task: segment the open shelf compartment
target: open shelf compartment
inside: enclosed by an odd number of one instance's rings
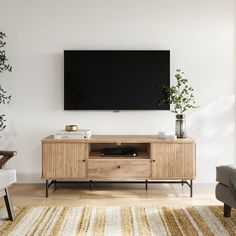
[[[150,144],[148,143],[91,143],[89,146],[89,159],[150,159]],[[129,148],[133,149],[137,152],[137,156],[136,157],[128,156],[116,156],[118,155],[112,156],[102,156],[101,153],[104,148]]]

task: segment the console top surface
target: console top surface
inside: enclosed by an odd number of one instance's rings
[[[52,142],[61,142],[65,143],[69,142],[90,143],[163,143],[194,143],[195,141],[193,138],[189,137],[182,139],[161,139],[156,135],[92,135],[90,139],[86,140],[76,139],[54,139],[54,135],[50,135],[42,140],[43,143]]]

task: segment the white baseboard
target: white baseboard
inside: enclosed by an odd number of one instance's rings
[[[41,173],[21,173],[17,172],[17,183],[42,183],[46,182],[42,180],[41,177]]]

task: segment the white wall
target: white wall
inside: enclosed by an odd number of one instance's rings
[[[69,123],[78,123],[81,128],[92,128],[95,134],[156,134],[159,130],[174,131],[175,114],[165,111],[128,111],[117,113],[110,111],[87,112],[83,111],[63,111],[63,49],[171,49],[171,70],[172,82],[175,69],[179,67],[184,70],[195,90],[196,97],[200,108],[187,114],[188,134],[196,138],[197,142],[197,182],[215,182],[215,166],[235,162],[235,40],[235,9],[234,0],[97,0],[50,0],[20,0],[0,0],[1,11],[0,18],[0,31],[6,31],[8,44],[7,50],[10,61],[14,67],[14,72],[1,74],[1,83],[13,96],[13,100],[10,106],[0,107],[7,113],[8,127],[0,142],[2,148],[17,149],[18,155],[9,163],[8,167],[17,168],[19,182],[39,182],[41,175],[41,139],[46,136],[62,128]]]

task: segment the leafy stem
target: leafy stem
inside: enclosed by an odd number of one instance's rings
[[[7,55],[6,57],[6,52],[3,48],[6,46],[6,42],[4,39],[6,38],[6,34],[2,32],[0,32],[0,73],[2,73],[5,71],[11,72],[12,71],[12,67],[8,62]],[[8,95],[6,90],[3,89],[1,85],[0,86],[0,104],[9,104],[11,100],[11,95]],[[6,115],[2,114],[0,116],[0,131],[3,131],[5,128],[6,127],[5,123],[6,121],[5,116]]]
[[[163,95],[163,99],[160,100],[160,105],[166,104],[173,105],[173,109],[171,109],[171,111],[179,115],[185,114],[183,113],[187,111],[187,110],[197,108],[194,95],[193,94],[194,89],[188,85],[188,81],[184,76],[184,72],[182,72],[180,68],[175,71],[177,72],[175,76],[176,81],[176,85],[169,87],[163,87],[162,90]]]

